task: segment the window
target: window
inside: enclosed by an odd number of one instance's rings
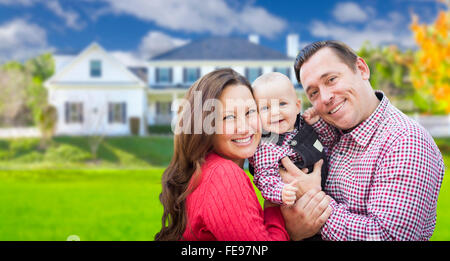
[[[108,123],[120,123],[125,124],[126,122],[127,115],[126,114],[126,103],[124,102],[118,103],[114,103],[110,102],[112,103],[108,103]]]
[[[254,80],[260,76],[262,72],[261,68],[257,68],[253,67],[255,68],[247,68],[246,71],[246,77],[251,84]]]
[[[172,68],[156,68],[156,82],[159,83],[171,83],[172,81]]]
[[[83,104],[80,102],[66,102],[65,105],[65,122],[68,123],[82,123],[83,121]]]
[[[170,115],[171,113],[171,102],[156,102],[156,113],[159,115]]]
[[[184,68],[183,77],[184,83],[192,83],[196,81],[200,76],[200,68]]]
[[[101,77],[102,73],[101,66],[101,61],[99,60],[92,60],[90,63],[90,76],[93,77]]]
[[[290,68],[288,67],[275,67],[274,70],[274,72],[278,72],[283,74],[290,78]]]

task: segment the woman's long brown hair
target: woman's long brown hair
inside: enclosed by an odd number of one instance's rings
[[[194,119],[200,115],[194,115],[194,99],[196,92],[200,92],[202,99],[202,104],[209,99],[218,99],[225,88],[230,85],[241,84],[247,86],[252,93],[250,84],[246,78],[231,69],[227,68],[214,71],[207,74],[195,82],[190,88],[185,96],[185,102],[189,102],[190,106],[181,106],[178,112],[178,121],[188,116],[191,120],[189,124],[190,132],[186,132],[186,126],[176,125],[174,140],[174,154],[168,167],[164,172],[162,178],[162,192],[159,197],[164,209],[162,220],[162,228],[155,236],[155,240],[160,241],[167,241],[180,240],[186,228],[187,221],[185,201],[188,194],[194,190],[200,181],[201,167],[207,154],[212,150],[212,139],[214,134],[208,135],[202,130],[200,134],[194,134]],[[209,114],[214,112],[208,112],[202,111],[202,122]],[[183,127],[183,132],[178,128]]]

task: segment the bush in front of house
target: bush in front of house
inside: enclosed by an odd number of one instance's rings
[[[148,133],[151,134],[173,134],[171,127],[171,125],[151,125],[149,126],[148,127]]]
[[[53,162],[81,162],[89,160],[92,158],[91,154],[86,151],[79,148],[78,147],[66,144],[59,144],[61,145],[49,147],[45,154],[45,160]]]

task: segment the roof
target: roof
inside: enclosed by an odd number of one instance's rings
[[[46,88],[57,85],[63,86],[64,85],[80,85],[80,86],[88,84],[93,85],[104,86],[108,86],[113,84],[118,85],[138,85],[142,87],[147,86],[147,83],[139,76],[143,76],[140,74],[146,73],[146,69],[138,68],[132,69],[128,68],[115,58],[104,50],[102,46],[95,42],[94,42],[85,48],[85,49],[72,59],[68,60],[65,64],[48,79],[43,83]],[[61,80],[61,78],[82,60],[86,58],[84,57],[92,50],[98,51],[104,56],[109,63],[113,64],[122,70],[123,74],[128,77],[128,81],[112,82],[105,81],[105,79],[97,80],[93,81],[90,79],[86,81],[86,79],[80,79],[79,81],[65,80]]]
[[[286,55],[278,51],[250,42],[246,39],[241,38],[213,37],[191,42],[187,44],[151,58],[150,61],[177,60],[293,60]]]

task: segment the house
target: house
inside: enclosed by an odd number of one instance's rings
[[[144,80],[109,54],[98,43],[93,43],[76,56],[66,55],[55,55],[55,74],[43,84],[48,89],[48,102],[56,107],[58,114],[58,118],[55,135],[131,135],[131,121],[135,121],[138,127],[137,131],[141,136],[146,133],[147,94],[148,86]]]
[[[260,45],[258,36],[252,34],[249,39],[224,37],[215,37],[197,40],[152,58],[148,62],[149,85],[147,122],[152,125],[170,124],[177,107],[177,100],[183,97],[187,89],[200,77],[218,68],[230,67],[247,78],[251,82],[264,73],[276,71],[286,74],[292,81],[294,85],[298,87],[293,69],[294,58],[298,51],[298,35],[288,35],[287,40],[287,55]],[[302,88],[297,88],[298,95],[302,92]]]
[[[128,67],[108,53],[98,43],[93,43],[77,55],[55,55],[55,74],[45,82],[45,86],[48,90],[49,102],[57,108],[59,116],[55,135],[131,135],[131,121],[138,121],[139,128],[138,135],[146,135],[147,125],[169,125],[174,117],[176,112],[179,99],[183,98],[188,88],[200,77],[218,68],[230,67],[245,76],[251,82],[264,73],[276,71],[286,74],[297,88],[298,96],[304,91],[297,85],[293,69],[294,58],[298,50],[298,35],[291,35],[287,36],[287,55],[260,45],[258,36],[252,35],[248,39],[224,37],[214,37],[197,40],[159,55],[150,59],[144,67]]]

